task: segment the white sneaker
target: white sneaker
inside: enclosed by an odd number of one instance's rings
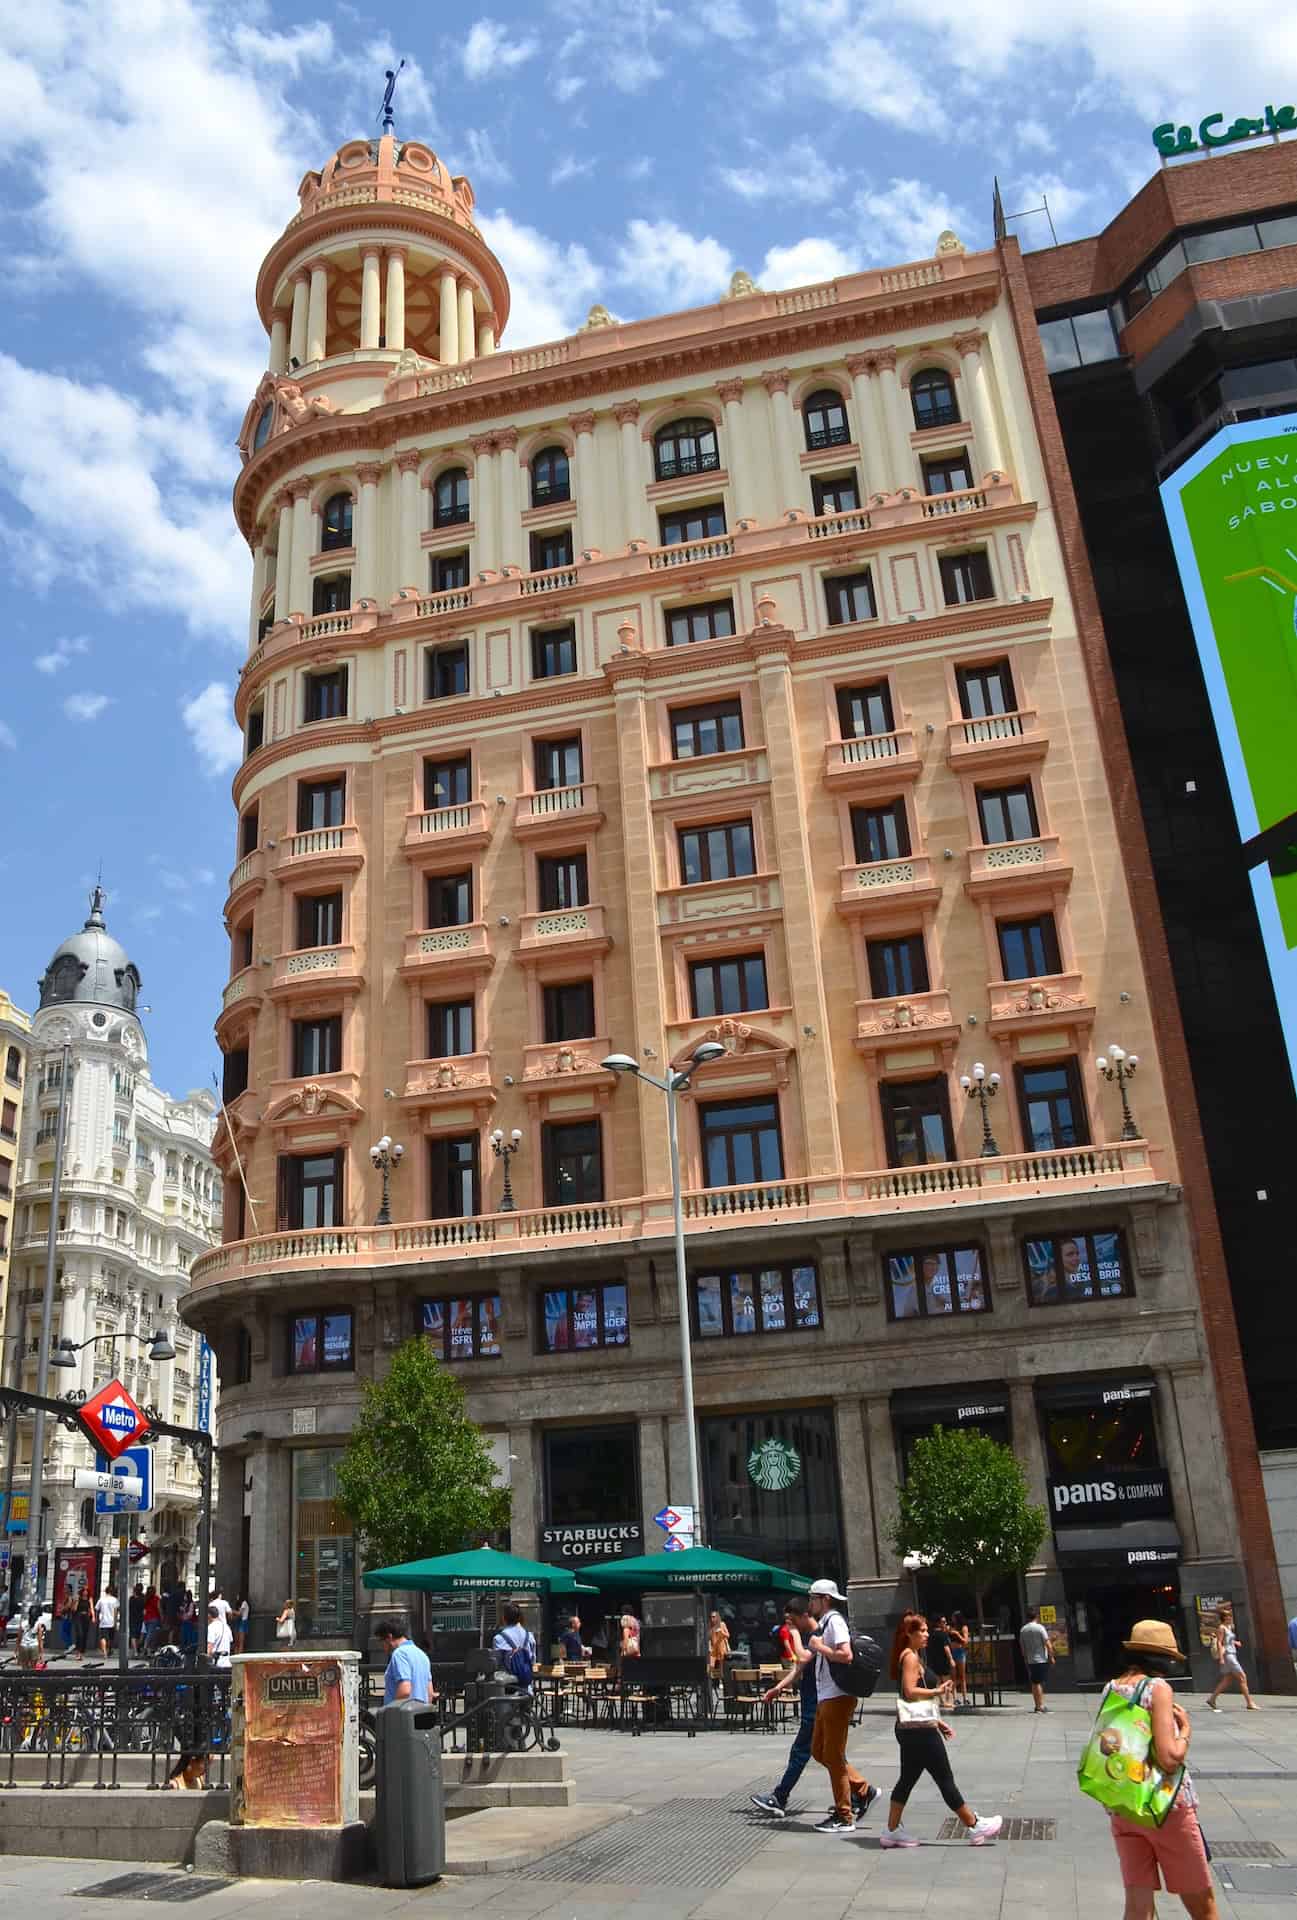
[[[974,1846],[980,1846],[994,1840],[999,1834],[1003,1824],[1003,1819],[1000,1815],[986,1818],[979,1817],[973,1827],[967,1831],[969,1843]]]
[[[902,1848],[917,1848],[921,1842],[906,1831],[901,1824],[894,1829],[885,1829],[880,1836],[880,1845],[883,1849]]]

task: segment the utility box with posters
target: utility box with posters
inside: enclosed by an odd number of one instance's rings
[[[411,1700],[400,1700],[379,1710],[376,1716],[377,1773],[374,1832],[379,1880],[385,1887],[421,1886],[439,1878],[445,1869],[445,1804],[441,1765],[441,1737],[437,1708]]]
[[[234,1657],[231,1717],[233,1762],[231,1824],[237,1826],[304,1828],[347,1826],[359,1820],[358,1688],[360,1655],[350,1652],[239,1655]]]

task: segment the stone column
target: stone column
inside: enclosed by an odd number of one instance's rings
[[[648,741],[643,658],[617,661],[613,677],[628,917],[627,946],[632,974],[632,1002],[635,1011],[634,1054],[643,1059],[643,1048],[651,1046],[664,1066],[665,982],[657,913],[657,884],[648,764],[654,756]],[[644,1195],[671,1194],[667,1132],[660,1095],[651,1101],[645,1096],[637,1100]],[[672,1273],[670,1241],[662,1241],[663,1266]],[[686,1498],[683,1478],[672,1489],[677,1498]],[[690,1122],[687,1112],[680,1115],[682,1133]]]
[[[405,264],[407,250],[403,247],[390,247],[387,252],[386,305],[384,336],[387,349],[402,350],[405,346]]]
[[[378,487],[384,469],[376,463],[364,463],[355,468],[359,489],[355,530],[356,557],[352,587],[352,603],[363,597],[373,598],[378,592]]]
[[[1009,1385],[1013,1450],[1023,1470],[1031,1502],[1045,1507],[1048,1518],[1047,1470],[1032,1380],[1012,1380]],[[1051,1525],[1047,1530],[1035,1564],[1052,1569],[1057,1565]]]
[[[834,1419],[839,1483],[842,1493],[847,1582],[876,1579],[879,1573],[878,1554],[875,1540],[864,1424],[864,1408],[858,1396],[835,1398]]]
[[[496,338],[494,322],[489,320],[479,323],[477,331],[477,354],[481,357],[494,353],[496,349]]]
[[[304,365],[307,357],[307,333],[310,277],[304,269],[294,274],[292,283],[293,287],[289,351],[290,359]]]
[[[362,350],[378,349],[381,328],[381,250],[375,246],[363,248],[362,257],[362,283],[360,333],[360,346]]]
[[[716,390],[724,408],[726,447],[726,461],[736,519],[741,520],[750,516],[752,492],[750,467],[743,429],[742,407],[744,384],[740,378],[720,382]]]
[[[885,437],[884,471],[879,489],[890,492],[917,485],[917,463],[910,441],[912,417],[907,396],[902,392],[896,371],[897,355],[895,348],[888,347],[877,350],[873,357],[877,368]]]
[[[277,622],[286,618],[290,610],[291,575],[293,536],[293,502],[291,493],[286,487],[275,494],[273,504],[278,508],[278,532],[275,587],[274,617]]]
[[[452,268],[442,268],[439,278],[439,357],[443,366],[457,363],[459,356],[458,312],[456,277]]]
[[[639,1416],[639,1460],[641,1495],[641,1521],[644,1537],[644,1551],[651,1551],[665,1540],[665,1534],[655,1525],[654,1516],[668,1501],[668,1483],[664,1425],[660,1414]]]
[[[259,1603],[252,1617],[254,1624],[254,1646],[273,1648],[273,1622],[285,1597],[294,1592],[292,1556],[293,1528],[291,1452],[272,1443],[233,1460],[231,1477],[237,1485],[250,1479],[253,1483],[248,1500],[249,1532],[249,1589]]]
[[[308,363],[318,362],[325,357],[327,348],[328,309],[328,266],[323,260],[315,260],[310,265],[310,286],[307,324],[306,359]]]
[[[902,1570],[891,1542],[891,1532],[897,1508],[899,1474],[889,1395],[884,1393],[868,1396],[865,1401],[866,1427],[869,1455],[869,1479],[872,1498],[874,1529],[879,1578],[898,1577]]]
[[[578,558],[583,550],[602,546],[599,521],[600,502],[595,462],[594,438],[595,416],[592,410],[571,415],[568,423],[574,437],[570,461],[571,483],[575,507],[574,550]]]
[[[471,361],[475,356],[476,344],[475,314],[472,282],[462,280],[458,286],[458,357],[461,362]]]
[[[283,375],[287,366],[289,331],[289,320],[287,315],[277,311],[272,317],[268,366],[271,373],[276,376]]]
[[[259,527],[254,529],[250,542],[253,561],[253,575],[250,616],[249,649],[255,648],[261,616],[261,603],[265,588],[267,561],[264,529]]]
[[[498,455],[500,517],[498,534],[500,566],[523,565],[518,483],[519,469],[517,453],[518,433],[515,428],[505,428],[495,436]]]
[[[1003,471],[1003,461],[986,363],[988,343],[985,335],[978,330],[954,334],[953,342],[961,357],[962,373],[974,435],[975,456],[974,465],[975,480],[980,480],[993,471]]]
[[[485,436],[470,443],[476,464],[472,482],[473,519],[476,531],[475,550],[475,571],[497,570],[499,566],[498,537],[495,509],[495,439],[491,436]]]
[[[640,439],[638,424],[640,409],[638,400],[616,404],[613,410],[621,435],[622,500],[626,541],[643,537],[646,506],[641,468]]]
[[[510,1527],[511,1549],[517,1556],[534,1559],[538,1553],[540,1525],[539,1479],[536,1470],[534,1433],[531,1424],[511,1425],[508,1432],[511,1467],[512,1506]]]
[[[289,489],[293,502],[291,551],[292,555],[291,580],[289,593],[290,611],[309,617],[311,605],[311,589],[310,560],[312,555],[310,494],[312,483],[304,478],[292,483]]]
[[[429,573],[423,558],[420,542],[418,472],[422,457],[418,450],[407,450],[396,455],[394,463],[399,475],[400,497],[397,572],[393,590],[416,584],[421,591],[428,585]]]
[[[885,432],[880,423],[876,364],[873,355],[849,355],[845,364],[852,381],[856,424],[856,439],[860,449],[859,470],[861,501],[866,504],[872,492],[879,489],[881,482],[877,477],[880,451],[886,444]]]
[[[760,377],[769,397],[774,428],[775,495],[779,512],[784,514],[792,505],[803,506],[803,490],[796,450],[792,407],[789,392],[791,374],[788,368],[764,371]]]

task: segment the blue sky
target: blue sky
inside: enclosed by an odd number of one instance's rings
[[[5,663],[0,705],[0,984],[28,1007],[49,952],[84,916],[84,896],[102,860],[111,924],[142,969],[154,1074],[172,1092],[207,1083],[217,1056],[211,1028],[228,962],[220,911],[234,846],[228,694],[246,643],[249,561],[228,513],[236,428],[266,359],[251,295],[259,259],[295,208],[299,176],[375,121],[385,64],[404,54],[397,131],[426,139],[474,184],[483,226],[511,276],[514,310],[504,343],[518,345],[570,331],[597,299],[625,318],[712,300],[740,264],[769,287],[929,254],[945,225],[975,246],[988,241],[992,173],[1012,210],[1048,197],[1062,239],[1094,231],[1156,165],[1148,130],[1161,120],[1258,112],[1297,96],[1297,15],[1259,0],[945,0],[557,0],[460,8],[207,4],[202,0],[42,0],[0,8],[0,220],[6,297],[0,309],[0,537]],[[1048,239],[1039,219],[1020,226],[1025,245]]]

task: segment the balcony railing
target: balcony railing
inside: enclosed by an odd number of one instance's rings
[[[429,929],[407,933],[405,937],[403,963],[404,970],[447,963],[451,965],[469,960],[489,959],[488,932],[484,922],[475,922],[459,926]]]
[[[887,860],[846,866],[840,869],[839,906],[850,908],[880,897],[911,894],[934,886],[929,855],[912,854]]]
[[[265,873],[265,857],[264,850],[258,848],[245,855],[237,864],[229,877],[227,896],[233,896],[246,886],[264,881]]]
[[[354,824],[312,828],[285,835],[279,842],[276,865],[279,869],[316,860],[360,861],[363,851],[359,830]]]
[[[356,955],[354,946],[340,944],[281,953],[273,961],[271,989],[287,987],[305,981],[312,985],[321,978],[327,980],[354,976],[356,971]]]
[[[970,884],[981,884],[982,888],[1014,878],[1026,879],[1046,873],[1057,875],[1063,872],[1058,835],[1045,835],[1023,840],[970,847],[969,852]]]
[[[650,570],[665,570],[707,561],[732,558],[735,550],[733,537],[722,535],[647,550]]]
[[[1048,745],[1035,710],[1024,709],[1000,714],[954,720],[948,724],[947,759],[952,766],[975,766],[979,769],[1028,758],[1042,758]]]
[[[535,830],[544,830],[559,824],[563,828],[595,825],[603,817],[599,814],[597,785],[591,781],[578,784],[525,792],[518,796],[515,808],[515,830],[524,833]]]
[[[407,851],[434,842],[484,840],[489,836],[488,816],[485,801],[476,800],[435,808],[418,809],[406,815],[406,827],[402,845]]]
[[[571,940],[581,942],[605,939],[604,908],[599,903],[524,913],[521,920],[521,947],[526,948],[545,947]]]
[[[824,779],[830,787],[861,787],[873,785],[879,777],[891,781],[916,777],[921,764],[913,729],[906,728],[888,732],[826,741]]]

